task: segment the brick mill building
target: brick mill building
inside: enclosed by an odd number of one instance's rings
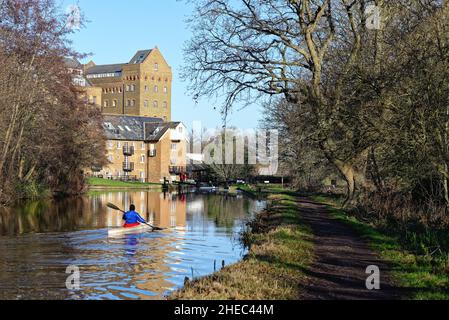
[[[98,176],[109,179],[132,180],[159,183],[165,179],[169,181],[178,181],[185,177],[186,163],[187,132],[185,126],[180,122],[171,122],[171,104],[172,70],[157,47],[150,50],[140,50],[126,63],[106,65],[97,65],[92,61],[85,65],[70,59],[66,62],[76,85],[82,89],[82,94],[89,103],[99,106],[104,116],[103,127],[107,140],[107,154],[108,164],[102,167],[94,166],[86,171],[88,175]]]

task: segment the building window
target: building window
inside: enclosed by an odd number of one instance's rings
[[[145,150],[145,144],[143,141],[141,144],[141,150]]]
[[[146,159],[145,155],[141,155],[140,163],[141,161],[141,163],[145,163],[145,159]]]
[[[93,96],[92,101],[93,104],[97,104],[97,97],[95,96]]]
[[[178,129],[179,133],[183,133],[183,127],[180,126]]]
[[[166,101],[164,101],[163,104],[163,108],[167,108],[168,105]]]
[[[156,94],[158,91],[158,87],[156,84],[153,89],[153,90]]]
[[[135,85],[131,85],[131,92],[134,92],[136,87]]]
[[[113,100],[112,105],[113,107],[117,107],[117,100]]]
[[[154,100],[156,101],[153,101],[153,107],[157,108],[158,106],[158,101]]]
[[[155,71],[159,70],[159,66],[158,63],[155,63],[154,66],[154,70],[157,70]]]
[[[164,86],[163,92],[166,93],[168,93],[168,89],[167,86]]]
[[[120,141],[118,141],[117,144],[117,149],[121,149],[122,145]]]
[[[176,151],[177,149],[177,144],[176,143],[172,143],[171,145],[171,149],[172,151]]]
[[[172,166],[176,166],[177,164],[177,159],[176,158],[172,158],[170,161]]]
[[[107,140],[107,148],[109,149],[113,149],[113,142],[109,140],[108,142]]]
[[[109,106],[109,102],[110,101],[106,100],[104,102],[104,107],[108,107]]]
[[[132,103],[132,107],[134,107],[136,102],[137,101],[133,99],[131,102]]]
[[[112,155],[108,155],[107,160],[111,163],[113,163],[113,156]]]
[[[144,91],[147,92],[148,91],[148,87],[146,84],[144,87]]]
[[[129,92],[130,90],[130,85],[126,85],[126,92]]]
[[[148,107],[148,100],[145,100],[144,103],[144,107]]]

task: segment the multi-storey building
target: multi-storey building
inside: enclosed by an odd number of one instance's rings
[[[181,122],[171,122],[171,95],[172,73],[171,69],[157,47],[151,50],[142,50],[137,52],[128,63],[108,65],[97,65],[92,61],[84,65],[73,59],[66,59],[68,71],[72,74],[73,82],[80,90],[82,98],[100,108],[103,114],[103,126],[107,140],[107,165],[101,167],[94,165],[85,173],[109,179],[133,180],[158,183],[167,181],[178,181],[185,177],[186,167],[186,129]]]
[[[159,118],[166,122],[171,122],[171,102],[172,70],[157,47],[153,48],[155,49],[138,51],[129,62],[125,63],[106,65],[97,65],[92,61],[84,66],[84,72],[86,79],[96,87],[100,87],[102,91],[101,100],[101,106],[103,114],[122,115],[128,115]]]
[[[101,167],[93,167],[90,174],[108,179],[137,180],[144,182],[162,183],[166,180],[171,182],[181,180],[182,176],[186,171],[186,128],[181,122],[165,122],[159,118],[153,118],[133,116],[125,116],[105,115],[103,125],[107,140],[107,155],[108,165]]]

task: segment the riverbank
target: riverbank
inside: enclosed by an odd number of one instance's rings
[[[339,208],[339,202],[334,198],[327,196],[322,195],[310,197],[316,201],[325,204],[333,217],[338,220],[348,225],[358,233],[382,259],[388,263],[391,269],[391,274],[395,282],[407,299],[426,300],[449,299],[449,266],[445,260],[436,260],[429,256],[415,254],[405,249],[400,243],[399,239],[393,235],[388,235],[369,224],[362,222],[355,217],[351,216],[344,210]]]
[[[112,180],[92,177],[86,180],[87,185],[90,190],[101,189],[154,189],[158,190],[162,188],[162,184],[151,183],[133,182],[128,182]]]
[[[276,192],[268,195],[269,207],[250,224],[250,229],[243,234],[243,240],[249,247],[249,253],[244,260],[236,264],[228,266],[210,276],[187,282],[184,288],[172,294],[168,299],[206,300],[217,299],[244,300],[248,299],[252,300],[271,299],[289,300],[298,299],[301,293],[298,289],[298,284],[306,278],[303,270],[312,263],[313,257],[312,235],[309,229],[302,224],[298,210],[298,198],[292,193],[284,190],[280,192]]]

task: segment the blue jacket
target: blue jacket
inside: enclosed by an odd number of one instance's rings
[[[127,211],[123,216],[123,220],[127,221],[126,222],[126,224],[145,223],[147,222],[135,211]]]

